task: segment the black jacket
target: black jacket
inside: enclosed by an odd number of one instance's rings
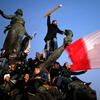
[[[40,73],[36,74],[33,73],[33,75],[31,79],[34,80],[34,78],[38,76],[38,77],[42,77],[40,79],[36,79],[41,81],[38,81],[42,84],[43,83],[44,84],[48,84],[48,76],[46,72],[40,71]]]
[[[50,40],[54,38],[56,38],[56,34],[59,33],[63,34],[62,33],[64,32],[60,30],[57,25],[53,24],[50,23],[50,16],[48,16],[47,21],[48,30],[47,33],[46,37],[44,38],[45,42],[48,40]]]

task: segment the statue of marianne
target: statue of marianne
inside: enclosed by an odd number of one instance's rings
[[[14,49],[18,50],[17,51],[18,54],[20,52],[22,40],[24,35],[25,35],[29,38],[31,39],[31,35],[30,37],[26,31],[25,26],[25,22],[23,18],[21,18],[23,15],[23,11],[21,9],[17,9],[17,12],[16,10],[15,15],[8,15],[4,14],[4,13],[1,9],[0,11],[0,15],[5,18],[8,19],[12,20],[11,21],[9,25],[5,28],[4,33],[7,31],[8,31],[8,33],[5,40],[3,45],[3,49],[8,50],[6,51],[10,52]]]

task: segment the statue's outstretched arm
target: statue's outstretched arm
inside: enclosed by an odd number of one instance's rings
[[[29,39],[33,39],[32,38],[26,31],[25,34]]]
[[[8,15],[4,14],[4,13],[0,8],[0,15],[5,18],[7,19],[11,19],[15,16],[13,15]]]

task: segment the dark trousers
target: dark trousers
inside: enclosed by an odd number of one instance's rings
[[[71,78],[68,78],[63,76],[59,76],[56,83],[55,84],[56,86],[64,88],[64,85],[65,84],[67,84],[71,82]],[[65,83],[63,84],[61,83]]]

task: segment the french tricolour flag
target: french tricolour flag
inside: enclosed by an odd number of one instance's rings
[[[79,39],[64,49],[67,51],[68,51],[69,56],[72,61],[73,64],[71,66],[71,71],[77,71],[82,70],[95,69],[100,68],[100,30],[98,31],[93,33],[86,36],[87,37],[81,38]]]

